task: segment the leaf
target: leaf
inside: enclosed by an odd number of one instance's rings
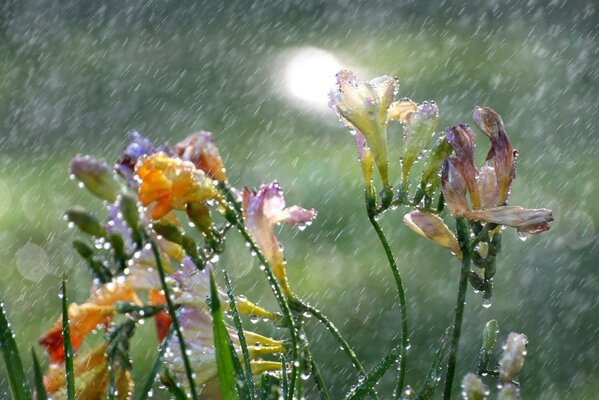
[[[448,354],[449,350],[450,327],[445,331],[428,373],[422,386],[416,397],[419,400],[426,400],[432,398],[439,384],[440,384],[444,365],[444,361]]]
[[[43,380],[43,376],[42,372],[37,356],[33,347],[32,346],[31,351],[33,363],[34,374],[36,397],[37,400],[47,400],[48,398],[47,394]]]
[[[66,278],[63,277],[61,292],[62,308],[62,328],[65,362],[67,397],[70,400],[75,400],[75,379],[73,361],[74,353],[70,337],[70,331],[68,311],[68,300],[66,290]]]
[[[370,391],[374,390],[374,387],[389,368],[395,364],[401,353],[402,345],[400,344],[392,349],[375,367],[372,371],[368,373],[362,381],[346,395],[345,400],[359,400],[364,398]]]
[[[184,392],[178,385],[177,383],[168,372],[167,370],[164,376],[166,379],[166,386],[171,394],[173,394],[175,400],[188,400],[188,398]]]
[[[271,375],[267,373],[263,374],[261,379],[260,388],[259,400],[269,400],[271,396],[273,383],[275,383],[276,379],[276,378]]]
[[[213,321],[213,332],[219,380],[221,389],[221,396],[222,400],[237,400],[238,396],[236,388],[236,373],[234,365],[234,355],[229,344],[230,340],[224,323],[222,310],[214,277],[211,272],[210,276],[211,294],[211,310]]]
[[[227,292],[229,300],[229,306],[233,319],[243,356],[245,371],[244,378],[245,376],[245,397],[253,400],[256,396],[256,390],[252,372],[249,353],[240,317],[237,308],[229,277],[225,270],[224,275],[227,288]]]
[[[152,368],[150,373],[147,377],[145,383],[141,386],[139,400],[146,400],[149,396],[149,394],[153,387],[157,376],[161,366],[162,366],[162,360],[165,352],[168,347],[174,332],[174,325],[171,324],[169,332],[160,345],[157,357]]]
[[[6,372],[8,376],[8,380],[12,398],[16,400],[32,400],[31,392],[24,374],[21,358],[20,358],[13,334],[5,314],[3,303],[0,301],[0,346],[6,367]]]

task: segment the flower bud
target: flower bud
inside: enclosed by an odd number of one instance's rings
[[[186,212],[192,223],[202,232],[206,234],[211,234],[212,219],[209,207],[203,202],[189,202],[186,207]]]
[[[504,383],[498,395],[497,399],[500,400],[518,400],[520,399],[519,390],[517,386],[511,383]]]
[[[439,139],[434,148],[432,149],[426,165],[423,172],[421,181],[425,186],[429,184],[438,185],[438,176],[439,170],[447,158],[451,154],[452,150],[451,146],[445,137]],[[434,190],[433,186],[432,190]]]
[[[523,366],[526,353],[527,338],[525,335],[512,332],[509,335],[504,346],[504,351],[499,362],[500,379],[504,382],[509,382],[515,378],[521,370]]]
[[[424,237],[450,250],[460,259],[462,258],[462,253],[460,247],[456,238],[452,231],[449,229],[441,218],[431,213],[420,211],[412,211],[404,216],[404,223],[415,232]]]
[[[120,185],[115,179],[110,167],[105,163],[89,156],[81,156],[77,155],[71,162],[71,172],[91,193],[102,199],[113,203],[120,191]]]
[[[404,130],[404,143],[402,167],[402,183],[406,186],[408,183],[409,173],[413,165],[426,147],[430,144],[433,138],[433,134],[437,124],[438,116],[438,108],[434,101],[421,103],[415,111],[408,113],[405,119]]]
[[[95,216],[88,211],[80,207],[75,207],[68,210],[65,214],[66,218],[83,232],[93,236],[100,237],[104,237],[108,234],[106,230],[95,217]]]
[[[461,384],[462,388],[462,395],[464,400],[484,400],[489,393],[488,389],[481,380],[478,376],[472,373],[468,373],[463,379]]]

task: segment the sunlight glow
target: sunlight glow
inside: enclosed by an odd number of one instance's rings
[[[307,105],[320,108],[326,108],[328,103],[328,93],[335,83],[335,74],[342,69],[342,64],[329,52],[313,47],[305,47],[297,50],[290,54],[285,67],[285,84],[289,94]]]

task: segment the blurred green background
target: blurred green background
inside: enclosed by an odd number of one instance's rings
[[[354,69],[364,79],[386,74],[398,76],[401,94],[417,101],[436,99],[441,111],[440,128],[469,120],[474,105],[491,106],[502,115],[518,156],[518,175],[512,189],[511,204],[552,209],[555,219],[550,232],[521,242],[512,229],[505,232],[491,309],[482,308],[480,296],[469,290],[457,378],[475,369],[482,328],[488,319],[498,319],[503,339],[511,330],[526,333],[530,348],[521,380],[524,399],[595,399],[599,390],[599,249],[596,230],[599,219],[599,155],[598,122],[599,54],[597,5],[591,1],[487,1],[472,5],[462,2],[303,1],[281,2],[111,1],[5,0],[0,3],[0,297],[5,303],[26,363],[30,367],[29,348],[59,315],[58,286],[63,271],[69,275],[72,301],[86,300],[91,276],[69,245],[76,233],[67,229],[62,213],[76,203],[101,212],[103,205],[69,181],[68,162],[76,153],[89,153],[113,162],[126,143],[126,132],[136,129],[156,142],[176,142],[200,128],[214,132],[234,186],[256,186],[277,178],[286,191],[287,203],[317,208],[319,216],[305,232],[281,229],[293,288],[330,315],[369,369],[397,342],[399,315],[392,275],[363,208],[361,178],[353,139],[325,104],[333,72],[339,67]],[[381,221],[399,261],[407,290],[411,323],[408,382],[416,387],[428,369],[439,337],[452,320],[460,265],[445,252],[407,230],[402,223],[403,208],[387,213]],[[335,397],[340,399],[357,377],[344,355],[321,327],[310,321],[308,332],[315,347],[314,354]],[[222,265],[232,272],[238,291],[267,306],[275,305],[262,276],[237,236],[232,235]],[[151,326],[137,336],[135,356],[136,375],[142,374],[156,347]],[[398,179],[400,131],[390,131],[392,177]],[[0,366],[0,398],[8,398],[4,367]],[[392,373],[381,382],[381,393],[388,393],[394,382]],[[479,134],[479,158],[486,154],[487,141]],[[267,333],[269,328],[260,324],[254,328]]]

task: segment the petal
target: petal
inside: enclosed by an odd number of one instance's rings
[[[402,167],[402,177],[404,184],[407,184],[410,171],[413,165],[426,147],[430,145],[433,139],[433,134],[437,124],[438,116],[438,106],[433,102],[424,102],[418,106],[416,111],[411,112],[407,114],[404,126],[404,143]]]
[[[212,133],[205,131],[200,131],[189,136],[175,146],[175,152],[182,160],[191,162],[199,169],[203,171],[211,178],[220,181],[226,181],[226,177],[224,165],[218,149],[214,141]]]
[[[477,182],[478,192],[480,196],[480,209],[490,208],[498,205],[497,198],[498,193],[497,180],[494,168],[486,164],[484,167],[480,169],[479,174],[477,178]]]
[[[405,98],[394,102],[389,107],[387,115],[387,121],[398,121],[402,123],[406,123],[406,117],[412,112],[417,111],[418,105],[410,99]]]
[[[467,190],[466,181],[462,175],[462,171],[455,166],[460,164],[457,159],[453,157],[449,157],[445,162],[442,170],[441,181],[441,189],[450,212],[454,216],[462,216],[468,207],[466,196]]]
[[[506,225],[516,228],[520,232],[535,234],[540,233],[549,229],[549,222],[553,221],[553,217],[551,211],[546,209],[527,209],[516,206],[505,206],[481,210],[468,211],[464,213],[467,218],[487,223],[494,223],[500,225]]]
[[[456,156],[457,161],[455,165],[461,172],[469,191],[472,205],[475,209],[480,207],[480,203],[478,189],[476,182],[478,172],[475,167],[474,162],[474,135],[470,128],[465,124],[461,124],[456,126],[446,129],[446,137],[453,149]]]
[[[476,107],[473,113],[473,118],[477,126],[487,135],[491,142],[491,148],[486,159],[493,161],[497,178],[498,192],[496,205],[501,205],[508,201],[510,187],[516,173],[515,164],[515,153],[505,129],[502,119],[495,111],[487,107],[484,108]]]
[[[424,237],[452,251],[460,260],[462,257],[462,253],[458,242],[454,234],[447,226],[441,218],[431,213],[419,211],[412,211],[404,216],[404,223],[415,232]]]

